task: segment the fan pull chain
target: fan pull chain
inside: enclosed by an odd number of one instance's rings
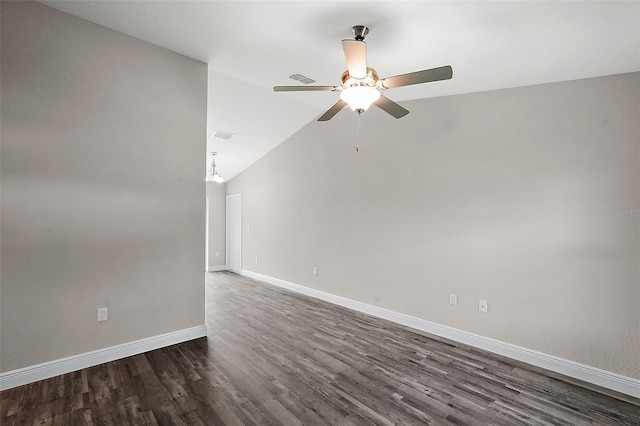
[[[359,152],[359,142],[360,128],[360,124],[361,114],[359,111],[357,114],[357,133],[355,151],[358,152]]]

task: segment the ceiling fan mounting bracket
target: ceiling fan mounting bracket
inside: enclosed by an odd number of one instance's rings
[[[366,36],[369,32],[369,28],[367,26],[361,25],[355,25],[357,26],[353,26],[352,31],[355,37],[355,40],[360,41],[364,41],[364,40]]]

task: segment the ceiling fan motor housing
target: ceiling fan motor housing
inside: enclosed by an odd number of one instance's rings
[[[370,67],[366,67],[367,72],[365,77],[361,79],[354,78],[350,75],[348,70],[344,71],[342,78],[342,85],[343,89],[347,89],[353,86],[364,86],[375,87],[379,79],[376,70]]]

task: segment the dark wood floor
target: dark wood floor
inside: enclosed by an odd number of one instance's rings
[[[303,424],[310,425],[473,424],[579,425],[592,424],[640,425],[640,407],[557,379],[536,369],[481,351],[430,338],[400,326],[225,272],[208,274],[206,292],[208,337],[112,362],[6,391],[1,393],[1,425],[43,424],[144,425]]]

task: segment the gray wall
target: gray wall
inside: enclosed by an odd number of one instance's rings
[[[2,252],[1,301],[1,372],[204,324],[204,262],[205,186],[202,172],[205,160],[207,65],[32,2],[2,2],[1,217]],[[109,307],[109,321],[96,323],[96,307]]]
[[[207,199],[209,204],[208,229],[208,252],[207,267],[209,269],[221,266],[225,266],[226,260],[226,183],[207,182],[206,187]]]
[[[636,378],[640,378],[640,252],[639,197],[640,73],[406,102],[402,102],[412,113],[397,121],[374,107],[362,116],[360,152],[355,153],[356,117],[347,108],[328,123],[313,122],[227,184],[227,193],[243,192],[244,264],[248,270]],[[489,314],[478,312],[479,298],[489,300]],[[447,304],[450,291],[459,295],[458,307]],[[312,267],[319,267],[319,276],[312,276]]]

